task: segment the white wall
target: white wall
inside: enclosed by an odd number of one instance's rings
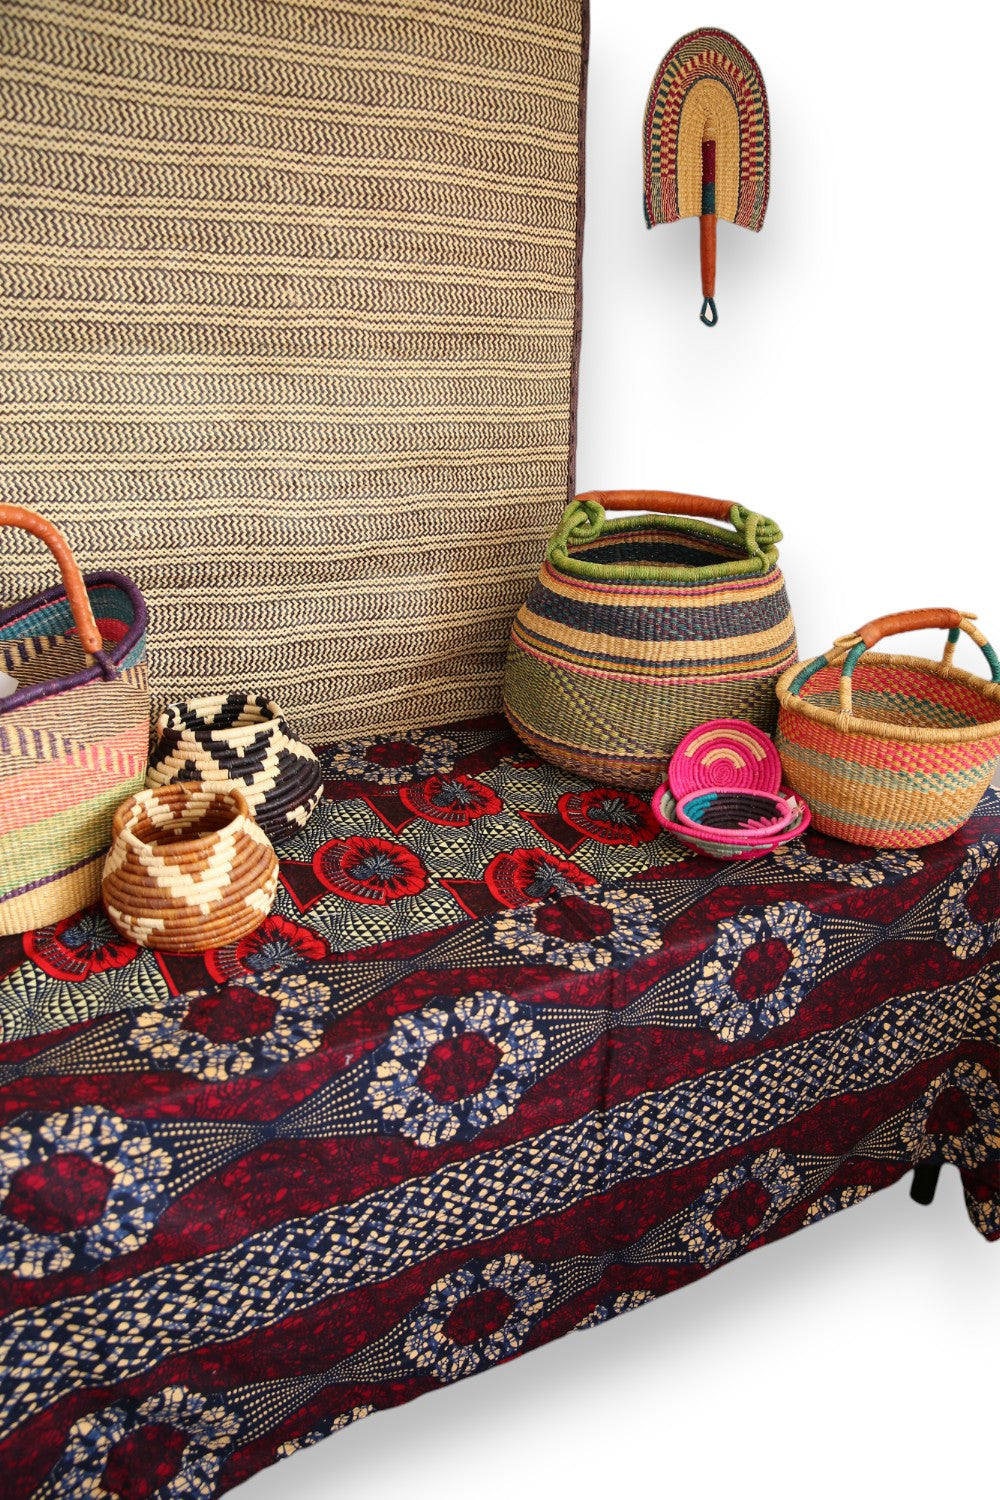
[[[820,6],[760,0],[688,10],[651,0],[593,0],[588,192],[578,488],[677,488],[741,500],[772,514],[787,531],[782,553],[804,654],[884,611],[939,603],[975,611],[1000,642],[994,535],[997,504],[994,351],[998,338],[996,146],[994,61],[1000,46],[1000,7],[837,3]],[[636,1314],[364,1423],[252,1482],[246,1500],[393,1494],[412,1500],[474,1495],[480,1500],[605,1500],[609,1496],[832,1500],[846,1489],[860,1500],[995,1493],[996,1350],[1000,1336],[1000,1247],[985,1245],[967,1221],[955,1171],[947,1169],[931,1210],[910,1204],[904,1183],[825,1223],[738,1262]],[[706,19],[737,34],[758,58],[769,90],[774,143],[772,201],[760,236],[720,224],[717,329],[701,326],[697,223],[645,230],[641,194],[641,119],[649,83],[667,46]],[[941,650],[941,637],[912,638],[914,649]]]
[[[781,553],[804,656],[819,653],[838,635],[890,610],[942,604],[976,612],[986,633],[1000,639],[995,535],[998,516],[996,347],[1000,330],[1000,287],[993,273],[998,247],[996,57],[1000,40],[1000,7],[985,4],[931,5],[843,0],[821,6],[775,0],[742,0],[689,10],[654,0],[592,0],[592,22],[578,488],[664,488],[737,499],[776,518],[786,534]],[[701,325],[697,219],[646,230],[642,205],[641,117],[655,68],[674,39],[707,21],[739,36],[762,66],[771,109],[773,188],[760,234],[719,223],[716,329]],[[912,636],[905,648],[939,655],[943,637]],[[982,658],[968,642],[961,662],[977,671]]]

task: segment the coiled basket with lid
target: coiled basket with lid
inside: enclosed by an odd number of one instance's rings
[[[504,682],[504,708],[514,730],[538,755],[575,773],[614,785],[649,789],[663,781],[672,752],[688,731],[706,720],[727,717],[745,720],[770,733],[776,724],[776,679],[797,657],[795,630],[776,548],[782,534],[774,522],[737,504],[658,490],[584,493],[567,507],[532,591],[513,624]],[[653,513],[608,520],[605,511],[637,509]]]

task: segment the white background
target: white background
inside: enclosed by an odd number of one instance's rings
[[[752,1],[691,10],[654,0],[593,0],[578,488],[674,488],[739,500],[777,518],[787,535],[781,551],[804,656],[888,610],[946,604],[977,612],[987,633],[1000,638],[996,553],[997,504],[994,352],[999,338],[996,59],[1000,46],[1000,6]],[[955,1170],[946,1169],[930,1210],[910,1203],[907,1182],[600,1329],[571,1336],[502,1368],[364,1422],[267,1472],[239,1492],[251,1500],[392,1495],[400,1500],[569,1500],[672,1496],[692,1500],[851,1496],[853,1500],[996,1495],[1000,1247],[987,1245],[968,1223]],[[641,116],[660,57],[682,33],[708,23],[734,32],[758,58],[768,87],[773,139],[771,204],[760,236],[720,223],[716,330],[701,326],[697,221],[645,230],[641,192]],[[942,637],[911,637],[913,650],[940,651]],[[978,670],[973,647],[959,659]]]
[[[889,611],[942,604],[978,613],[985,632],[1000,637],[995,536],[998,517],[996,348],[1000,324],[1000,283],[992,273],[998,250],[996,52],[1000,37],[1000,7],[984,4],[790,3],[744,0],[704,12],[652,0],[593,0],[584,277],[584,327],[577,476],[579,489],[662,488],[736,499],[775,518],[786,532],[781,554],[804,657],[822,652],[835,637]],[[641,123],[647,93],[659,60],[677,36],[708,21],[739,36],[761,65],[769,97],[773,145],[771,198],[761,233],[718,224],[717,328],[702,326],[697,219],[646,229],[642,210]],[[912,636],[913,649],[940,655],[942,636]],[[977,649],[966,642],[965,665],[980,669]]]

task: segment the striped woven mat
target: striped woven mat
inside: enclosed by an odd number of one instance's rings
[[[137,579],[151,604],[150,675],[157,700],[243,686],[268,691],[305,738],[426,724],[497,708],[506,635],[570,488],[577,349],[581,131],[586,35],[585,0],[315,0],[243,0],[233,6],[194,0],[2,0],[0,17],[0,494],[46,513],[65,529],[84,568],[119,566]],[[26,536],[0,534],[0,600],[18,599],[53,581],[51,563]]]

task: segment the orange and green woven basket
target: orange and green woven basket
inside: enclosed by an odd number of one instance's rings
[[[779,716],[776,741],[788,783],[810,803],[816,829],[861,845],[892,848],[916,848],[948,838],[969,819],[987,788],[1000,756],[1000,660],[971,617],[954,610],[932,609],[882,617],[851,636],[840,638],[828,654],[788,669],[778,682]],[[948,640],[941,664],[915,657],[867,652],[882,638],[911,630],[947,628]],[[980,646],[990,666],[991,682],[953,666],[954,648],[963,631]]]

